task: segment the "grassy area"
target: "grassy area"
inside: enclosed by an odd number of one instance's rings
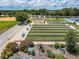
[[[31,39],[29,40],[38,41],[63,41],[64,37],[43,37],[45,36],[41,37],[42,36],[38,37],[34,36],[35,37],[29,37],[28,35],[27,40]]]
[[[63,18],[48,18],[48,20],[53,20],[54,21],[58,20],[59,21],[63,21],[65,19]]]
[[[73,23],[69,23],[70,27],[72,25],[73,26],[78,30],[79,29],[79,25]]]
[[[67,30],[62,30],[64,31],[60,30],[47,30],[49,31],[45,30],[32,30],[29,32],[34,33],[49,33],[47,32],[52,33],[67,33],[69,31]]]
[[[56,59],[65,59],[64,55],[56,55]]]
[[[10,17],[8,16],[0,16],[0,18],[3,17]]]
[[[15,21],[0,21],[0,33],[1,33],[10,28],[16,24],[18,23]]]
[[[38,25],[33,25],[32,29],[31,30],[26,39],[26,40],[31,39],[29,40],[40,41],[64,41],[67,31],[68,33],[70,29],[71,31],[71,29],[64,24],[56,24],[48,25],[50,24],[46,25],[40,25],[42,24]]]

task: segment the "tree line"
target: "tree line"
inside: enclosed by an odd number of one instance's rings
[[[43,9],[33,10],[35,9],[27,10],[0,10],[0,14],[1,16],[4,15],[11,16],[15,16],[20,13],[24,14],[22,13],[26,14],[33,15],[44,15],[57,16],[79,16],[79,9],[77,8],[62,8],[64,9],[56,10],[51,10]]]

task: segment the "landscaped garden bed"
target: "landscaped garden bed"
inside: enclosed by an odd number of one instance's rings
[[[18,44],[14,42],[13,43],[9,43],[5,48],[1,54],[1,58],[4,59],[8,59],[14,55],[16,53],[21,52],[25,53],[29,55],[35,56],[35,53],[34,46],[33,42],[29,40],[30,41],[25,42],[27,41],[23,41],[19,44]]]

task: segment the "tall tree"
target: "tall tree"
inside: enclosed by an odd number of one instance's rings
[[[16,14],[16,20],[22,22],[22,21],[26,21],[28,19],[28,15],[26,13],[20,12]]]
[[[77,53],[77,43],[78,39],[77,36],[77,32],[73,31],[75,30],[70,30],[67,34],[65,39],[66,41],[66,48],[69,53],[75,53],[73,54]]]

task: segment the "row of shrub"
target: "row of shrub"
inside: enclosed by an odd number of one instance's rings
[[[65,48],[65,45],[63,44],[55,43],[54,46],[54,48],[58,49],[61,48]]]

